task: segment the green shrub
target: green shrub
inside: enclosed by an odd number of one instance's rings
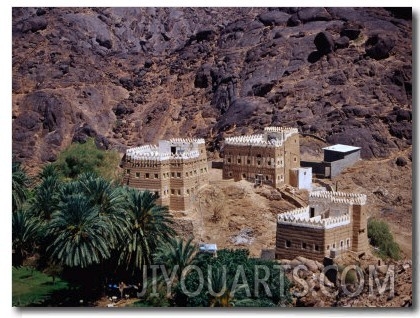
[[[369,219],[368,224],[368,236],[372,245],[378,248],[378,255],[382,258],[391,258],[397,261],[400,257],[400,249],[398,245],[395,241],[387,223],[383,221],[374,219]]]
[[[118,178],[118,168],[120,160],[119,154],[115,151],[105,151],[97,148],[93,138],[89,138],[85,143],[73,143],[59,155],[57,162],[55,164],[59,171],[67,178],[75,179],[79,175],[86,172],[93,172],[109,180]]]

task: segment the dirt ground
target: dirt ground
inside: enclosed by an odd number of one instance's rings
[[[248,248],[252,257],[260,257],[262,249],[273,249],[275,244],[276,214],[295,208],[292,204],[282,199],[278,191],[270,187],[266,186],[255,188],[253,184],[244,180],[237,182],[230,180],[222,180],[222,170],[216,169],[210,169],[210,180],[209,185],[201,188],[194,199],[194,208],[189,212],[178,214],[178,222],[185,223],[191,222],[194,235],[197,242],[217,244],[218,249],[227,248]],[[185,228],[191,229],[191,225]],[[182,236],[188,236],[187,232]]]

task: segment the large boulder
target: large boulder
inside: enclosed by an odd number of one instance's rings
[[[384,59],[389,57],[389,53],[393,48],[395,44],[394,40],[391,38],[378,35],[373,35],[375,36],[372,36],[366,41],[365,46],[365,50],[367,55],[372,58],[378,60]]]
[[[406,158],[404,157],[398,157],[396,160],[397,167],[398,166],[402,166],[400,167],[406,166],[408,162]]]
[[[329,53],[333,51],[334,49],[334,42],[333,38],[329,32],[325,31],[319,33],[315,36],[314,43],[318,51],[319,52],[324,55]]]
[[[41,16],[36,16],[34,17],[29,19],[21,22],[21,23],[17,25],[16,29],[21,32],[24,33],[31,32],[35,32],[46,29],[48,25],[48,22],[45,17]]]
[[[270,26],[274,25],[279,26],[285,26],[287,23],[290,17],[290,15],[284,12],[278,11],[270,11],[263,13],[258,17],[261,22],[266,26]]]
[[[314,21],[330,21],[332,18],[325,8],[319,7],[310,7],[308,8],[304,8],[299,11],[298,14],[299,19],[304,23]]]

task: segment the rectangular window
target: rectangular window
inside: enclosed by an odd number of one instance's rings
[[[173,172],[171,172],[171,177],[174,178],[175,177],[175,173]]]
[[[239,157],[237,160],[238,165],[239,164],[241,164],[241,159]]]
[[[261,161],[259,159],[257,162],[257,165],[261,165]]]
[[[155,179],[158,179],[159,177],[159,175],[158,174],[154,174]]]
[[[310,207],[310,218],[313,218],[315,215],[315,211],[314,207]]]
[[[179,195],[181,195],[181,190],[179,188],[177,191],[178,196]]]
[[[203,173],[203,168],[200,168],[200,173]]]
[[[270,180],[269,179],[269,176],[267,174],[266,176],[266,181]]]
[[[154,192],[156,196],[159,196],[159,192],[157,191]]]
[[[140,178],[140,173],[138,172],[136,172],[135,175],[136,178]]]
[[[291,241],[290,240],[286,240],[286,248],[290,248],[291,246]]]
[[[269,161],[266,163],[270,166],[271,165],[271,161]]]
[[[149,179],[150,176],[149,173],[146,173],[145,176],[146,179]]]
[[[189,175],[188,171],[187,173],[186,171],[186,177],[190,176]]]
[[[179,172],[177,172],[177,178],[181,178],[181,173]]]
[[[251,164],[251,160],[249,159],[247,159],[247,163],[248,165]]]
[[[302,243],[302,249],[306,249],[307,245],[306,243]]]
[[[319,245],[316,245],[315,243],[314,249],[317,251],[319,251],[320,250]]]
[[[171,189],[171,195],[174,195],[175,194],[175,190],[173,189]]]
[[[130,172],[130,169],[127,169],[126,171],[126,175],[127,173],[129,176]]]
[[[347,239],[346,242],[347,247],[350,247],[350,239]]]
[[[230,163],[231,163],[231,158],[227,158],[227,162]]]

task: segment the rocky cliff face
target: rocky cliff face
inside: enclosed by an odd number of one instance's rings
[[[412,147],[412,33],[411,10],[388,10],[375,8],[70,8],[13,8],[13,153],[30,168],[56,159],[58,152],[73,142],[93,136],[102,147],[119,149],[174,136],[194,136],[206,138],[208,151],[217,153],[225,135],[259,132],[267,125],[285,125],[299,128],[301,132],[315,134],[330,143],[344,143],[363,147],[362,157],[390,157],[393,153]]]

